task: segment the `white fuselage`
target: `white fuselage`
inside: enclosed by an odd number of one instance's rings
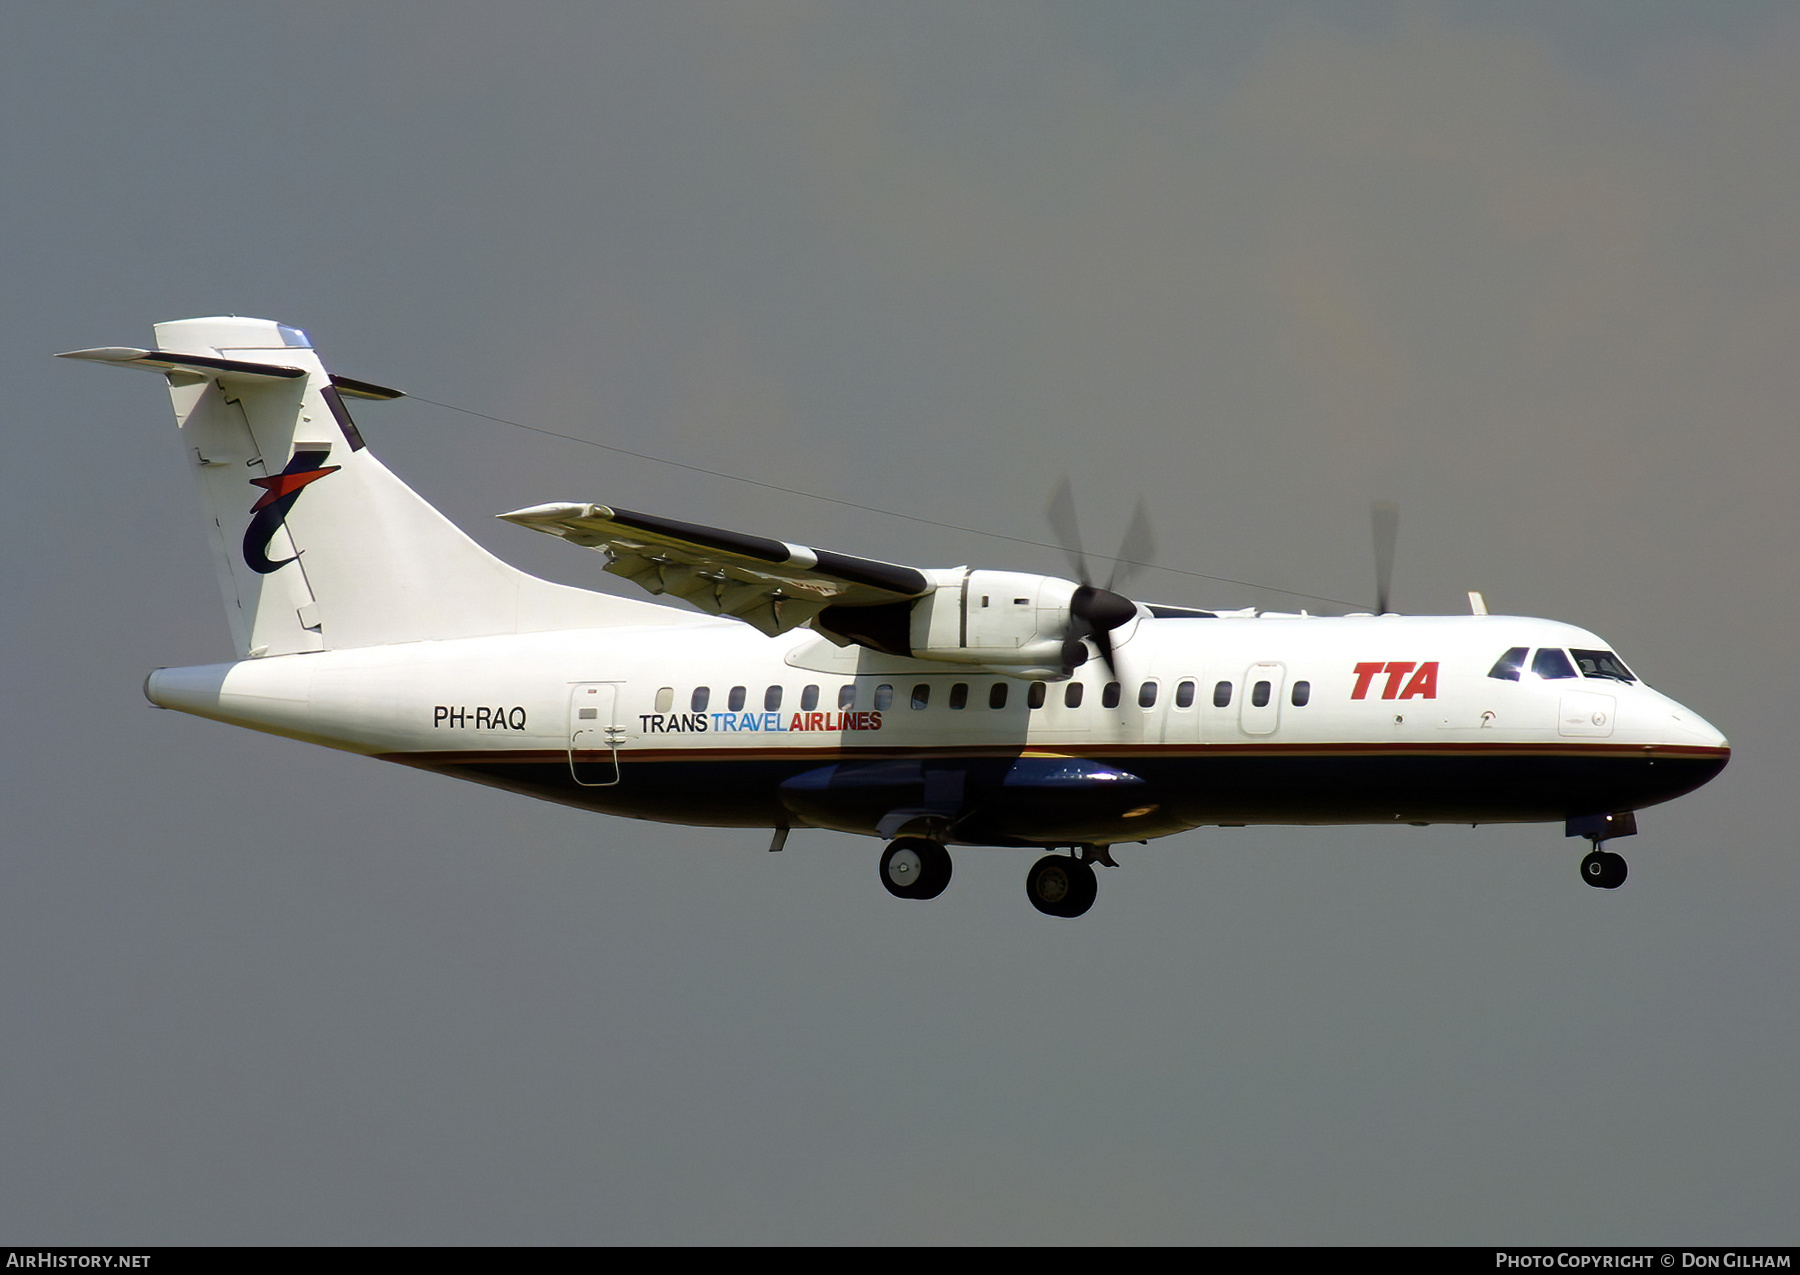
[[[1594,634],[1552,621],[1505,616],[1157,618],[1144,614],[1116,637],[1118,674],[1092,659],[1065,682],[1042,683],[835,646],[804,630],[771,639],[731,620],[653,629],[620,627],[410,643],[293,655],[153,673],[145,689],[154,703],[249,727],[459,775],[590,808],[681,823],[774,826],[811,823],[885,837],[893,810],[935,810],[950,840],[1013,845],[1135,840],[1209,823],[1464,822],[1547,820],[1638,808],[1689,791],[1724,766],[1727,742],[1707,721],[1640,682],[1581,676],[1489,675],[1505,651],[1605,649]],[[1019,767],[1079,758],[1143,785],[1087,784],[1051,815],[1007,808],[958,823],[958,811],[1020,782],[1019,807],[1049,792]]]

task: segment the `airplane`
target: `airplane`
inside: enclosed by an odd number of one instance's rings
[[[1111,848],[1209,826],[1560,822],[1591,845],[1579,868],[1587,885],[1617,889],[1627,864],[1604,843],[1636,832],[1635,812],[1703,786],[1727,765],[1728,740],[1701,716],[1648,686],[1593,632],[1550,620],[1490,614],[1476,593],[1468,616],[1407,616],[1376,612],[1335,616],[1148,605],[1086,580],[981,568],[921,569],[592,503],[552,501],[497,516],[603,554],[603,569],[693,610],[544,581],[492,556],[375,459],[347,407],[403,394],[326,371],[304,331],[269,320],[216,316],[155,324],[155,348],[105,347],[60,355],[165,376],[238,657],[230,663],[153,670],[143,688],[153,705],[609,814],[685,825],[769,829],[773,851],[799,826],[880,838],[879,881],[896,898],[933,899],[952,879],[951,846],[1037,849],[1025,883],[1032,907],[1053,918],[1082,916],[1097,898],[1096,864],[1117,867]]]

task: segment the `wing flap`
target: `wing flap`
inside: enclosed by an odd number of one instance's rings
[[[605,506],[575,503],[552,503],[500,514],[499,518],[605,553],[607,571],[630,580],[652,593],[679,596],[707,613],[737,618],[771,636],[799,627],[827,606],[876,606],[920,597],[932,590],[932,581],[912,568]]]

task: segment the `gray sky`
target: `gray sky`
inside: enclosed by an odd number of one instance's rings
[[[4,369],[14,441],[0,505],[8,720],[0,884],[0,1242],[1793,1242],[1800,869],[1785,801],[1795,767],[1794,334],[1800,330],[1800,20],[1788,4],[951,4],[343,5],[8,5],[0,15]],[[1114,543],[1142,494],[1170,566],[1343,598],[1372,593],[1367,502],[1402,502],[1396,604],[1452,612],[1478,587],[1495,609],[1583,623],[1732,737],[1734,762],[1713,786],[1643,816],[1623,891],[1584,889],[1560,827],[1207,830],[1124,851],[1083,922],[1049,922],[1026,905],[1023,852],[963,851],[943,899],[902,907],[878,886],[875,842],[802,831],[775,857],[760,835],[609,820],[149,709],[138,688],[147,669],[228,658],[228,638],[160,384],[50,360],[77,346],[149,343],[151,322],[230,311],[303,325],[335,370],[547,428],[932,519],[1036,539],[1055,479],[1072,471],[1090,545]],[[896,561],[1060,570],[1058,555],[699,476],[405,402],[358,411],[386,462],[497,553],[555,579],[599,584],[595,559],[490,518],[545,499],[601,500]],[[1280,596],[1157,573],[1134,591],[1169,603],[1282,605]]]

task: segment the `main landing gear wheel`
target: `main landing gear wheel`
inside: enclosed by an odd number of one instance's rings
[[[948,886],[952,873],[952,862],[949,854],[943,845],[925,838],[898,838],[887,847],[880,858],[879,871],[883,885],[894,897],[910,899],[928,899],[937,897]]]
[[[1047,915],[1068,918],[1080,916],[1090,909],[1097,896],[1097,882],[1092,867],[1071,856],[1052,854],[1037,861],[1027,873],[1027,894],[1034,908]]]
[[[1628,869],[1625,859],[1619,854],[1596,849],[1583,858],[1580,867],[1582,878],[1590,886],[1608,890],[1617,888],[1627,879]]]

